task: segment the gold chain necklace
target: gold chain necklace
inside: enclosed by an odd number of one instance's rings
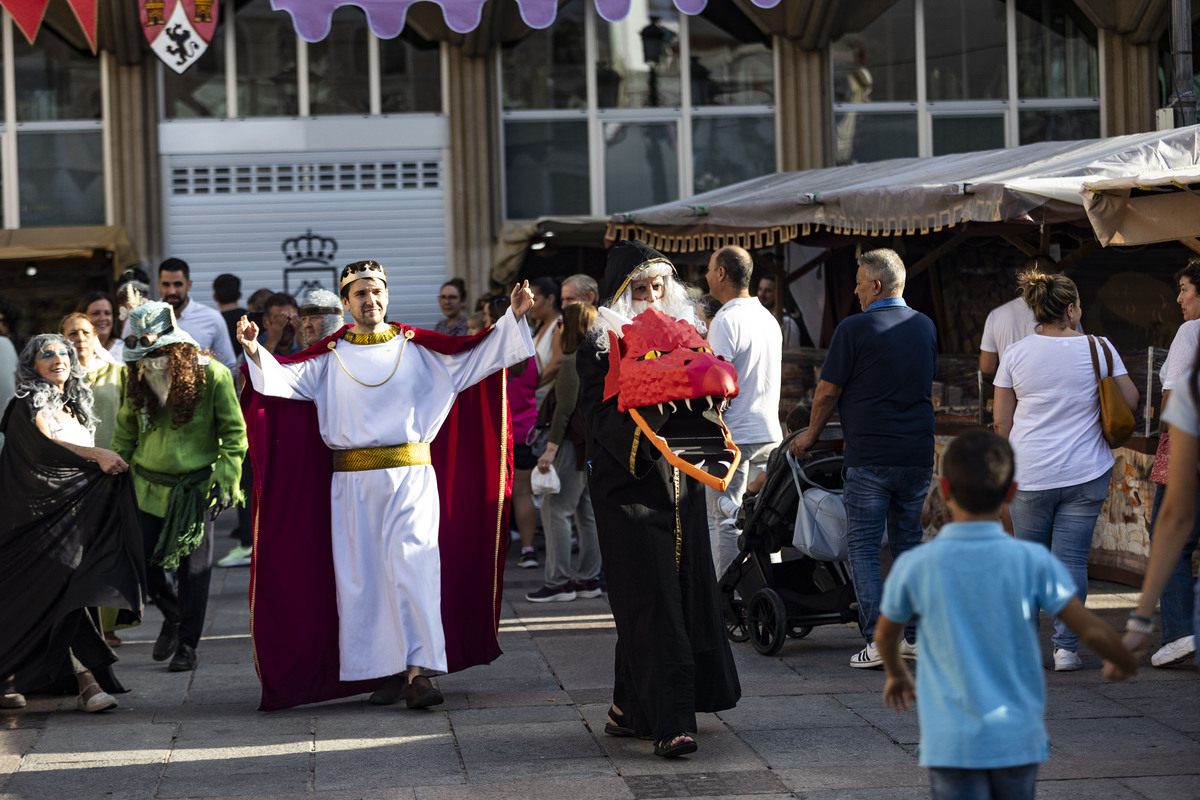
[[[336,348],[337,340],[331,341],[327,347],[332,351],[339,364],[348,377],[361,385],[371,388],[381,386],[389,381],[394,375],[401,361],[408,342],[414,337],[414,333],[411,329],[404,331],[404,341],[400,349],[393,369],[385,379],[377,383],[367,383],[358,379],[352,374],[341,360]],[[397,335],[394,334],[383,341],[389,341]],[[368,334],[367,337],[379,336],[377,334]],[[348,337],[354,334],[347,334]]]

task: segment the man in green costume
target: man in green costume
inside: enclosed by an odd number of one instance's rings
[[[165,619],[152,653],[158,662],[172,656],[169,671],[191,671],[196,663],[196,650],[204,623],[212,564],[213,520],[220,510],[245,500],[239,486],[242,463],[247,450],[245,427],[230,371],[208,353],[201,351],[194,339],[177,326],[173,310],[166,302],[148,302],[130,311],[130,335],[125,342],[124,359],[128,367],[127,393],[119,414],[111,447],[131,465],[148,565],[148,590]],[[178,592],[166,572],[170,568],[177,571]]]

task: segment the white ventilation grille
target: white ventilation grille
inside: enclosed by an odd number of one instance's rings
[[[175,166],[170,169],[170,191],[172,195],[202,195],[364,191],[441,189],[441,164],[434,160],[406,160],[333,163]]]

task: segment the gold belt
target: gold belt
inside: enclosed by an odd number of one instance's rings
[[[332,451],[333,471],[361,471],[431,464],[429,443],[417,442],[384,447],[337,450]]]

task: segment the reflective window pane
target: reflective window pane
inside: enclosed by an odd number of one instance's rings
[[[974,0],[967,4],[959,0],[925,0],[925,13],[927,96],[929,100],[1007,99],[1007,50],[1005,0]]]
[[[670,201],[678,198],[677,124],[673,123],[608,123],[604,124],[606,213],[615,213]]]
[[[774,63],[769,40],[731,4],[721,10],[737,25],[736,33],[726,31],[703,16],[689,17],[691,102],[695,106],[720,105],[768,105],[774,103]]]
[[[709,118],[697,117],[693,119],[693,166],[694,192],[699,193],[763,175],[775,172],[775,134],[774,117],[768,115],[762,116],[713,117]]]
[[[1047,3],[1042,0],[1017,0],[1016,9],[1018,84],[1021,97],[1034,98],[1069,97],[1095,97],[1099,95],[1097,36],[1095,27],[1073,3]]]
[[[900,0],[859,32],[843,36],[833,43],[831,50],[835,102],[911,102],[917,99],[916,82],[915,21],[913,0]]]
[[[240,116],[294,116],[299,114],[296,57],[296,36],[289,13],[282,11],[272,11],[269,0],[253,0],[248,4],[237,9],[235,26],[238,70],[238,112]]]
[[[612,23],[597,18],[598,61],[597,68],[598,101],[601,108],[676,107],[680,105],[679,32],[679,14],[670,0],[648,0],[644,11],[633,10],[623,21]]]
[[[23,227],[58,225],[102,225],[105,221],[102,140],[101,131],[82,132],[20,132],[17,138],[20,222]]]
[[[587,108],[584,16],[588,7],[587,0],[573,0],[559,11],[554,24],[546,29],[533,32],[516,44],[501,49],[502,106],[505,110],[526,109]]]
[[[978,115],[967,117],[945,116],[934,116],[932,121],[933,135],[933,155],[938,156],[966,152],[1000,149],[1005,146],[1004,123],[1004,115],[986,116]]]
[[[99,59],[87,52],[81,52],[70,45],[49,26],[45,25],[40,29],[35,45],[30,45],[19,31],[14,31],[13,43],[16,91],[16,118],[21,121],[96,120],[101,119],[101,88]]]
[[[1053,109],[1023,110],[1019,113],[1020,145],[1046,141],[1067,141],[1100,138],[1100,113],[1097,109]]]
[[[440,112],[442,108],[440,51],[437,43],[425,43],[415,44],[403,38],[380,41],[381,113]]]
[[[171,69],[162,69],[164,96],[164,117],[169,118],[207,118],[227,116],[225,25],[227,21],[226,12],[222,7],[217,30],[203,55],[182,74],[177,74]]]
[[[915,113],[870,113],[851,112],[847,113],[835,113],[835,145],[837,165],[878,161],[893,158],[914,157],[919,154],[918,143],[917,118]]]
[[[370,88],[367,39],[371,35],[363,12],[356,6],[341,6],[333,12],[330,34],[322,41],[308,44],[310,87],[310,113],[314,115],[370,114]]]
[[[587,125],[582,121],[510,121],[505,123],[505,160],[506,216],[511,219],[530,219],[546,215],[580,215],[590,213],[590,188],[588,172]]]

